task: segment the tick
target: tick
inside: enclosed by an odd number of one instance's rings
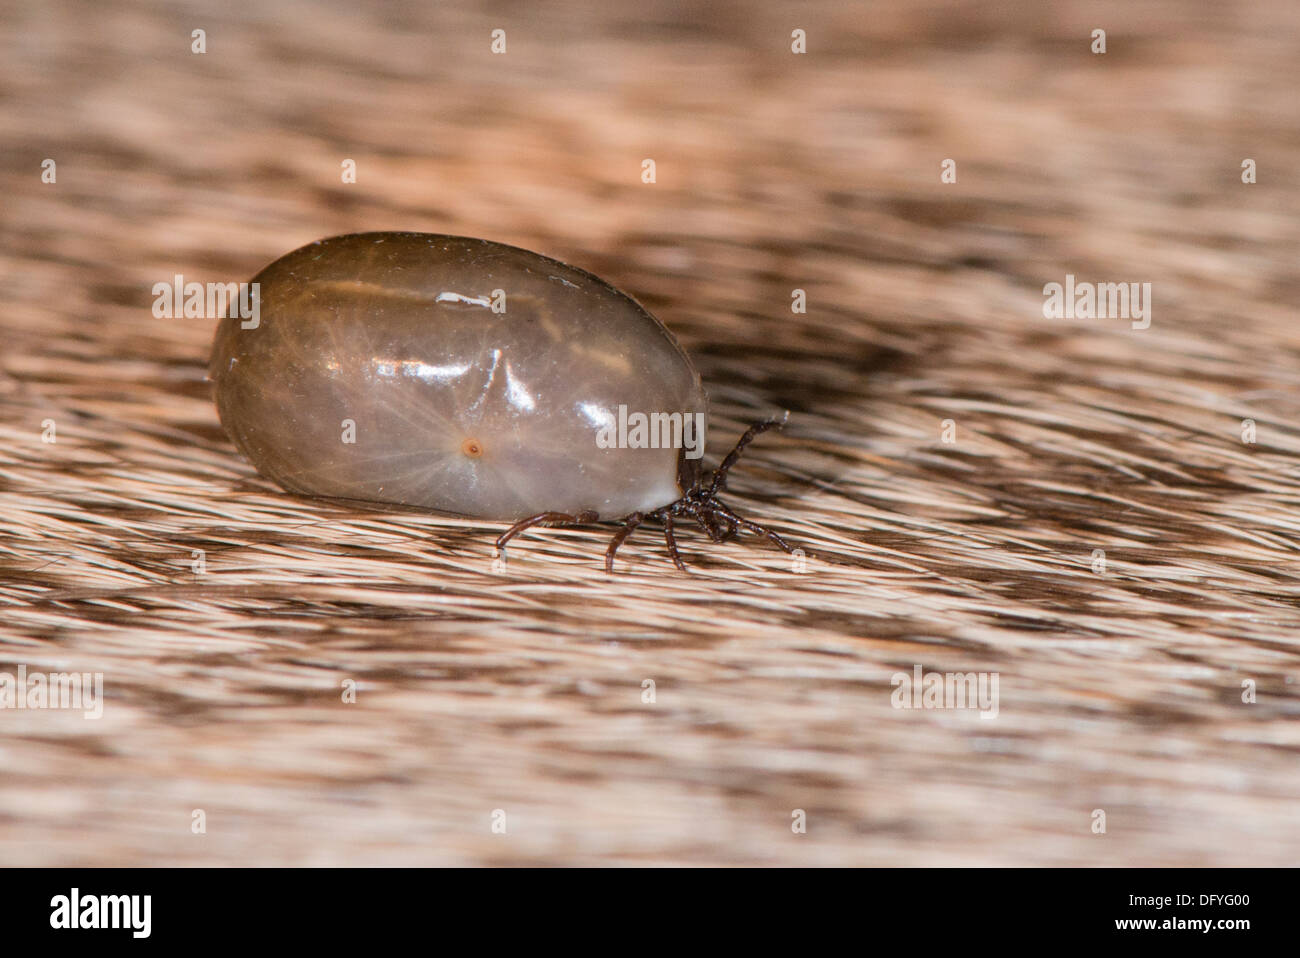
[[[781,423],[770,421],[751,425],[715,470],[702,469],[709,404],[699,374],[668,330],[633,299],[590,273],[523,249],[479,239],[422,233],[374,232],[323,239],[282,256],[253,278],[256,308],[252,321],[232,313],[218,325],[209,373],[223,427],[258,471],[289,491],[310,496],[408,505],[461,516],[514,522],[497,540],[498,549],[532,526],[622,521],[605,554],[606,571],[612,572],[616,550],[647,519],[661,521],[669,555],[686,572],[675,537],[676,520],[693,519],[715,543],[745,532],[765,537],[787,552],[795,551],[779,534],[739,516],[719,498],[730,470],[753,437]]]

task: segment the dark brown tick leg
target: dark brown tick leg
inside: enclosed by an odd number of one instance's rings
[[[682,501],[679,508],[695,519],[698,524],[708,533],[713,542],[721,543],[735,537],[739,528],[735,522],[714,508],[714,500],[710,498],[703,498],[699,500],[688,499]]]
[[[758,435],[770,429],[784,425],[784,421],[773,419],[751,425],[741,437],[731,451],[713,472],[711,484],[707,495],[712,496],[725,486],[726,476],[728,472],[740,457],[747,445]]]
[[[585,511],[576,515],[554,512],[544,512],[518,521],[496,540],[496,546],[499,551],[504,551],[506,543],[519,534],[536,525],[551,524],[572,525],[596,522],[598,518],[598,513],[591,511]]]
[[[674,534],[674,525],[672,513],[665,512],[663,516],[665,540],[671,557],[674,563],[681,572],[689,574],[688,570],[681,558]]]
[[[624,527],[617,532],[612,538],[605,557],[605,566],[607,574],[612,574],[615,555],[619,548],[643,520],[643,515],[639,512],[634,512],[626,517]]]
[[[708,504],[703,505],[691,503],[684,505],[688,512],[706,532],[714,543],[721,543],[735,536],[737,531],[736,524],[711,508]],[[724,531],[723,522],[727,527]]]
[[[715,499],[713,503],[713,508],[728,521],[733,522],[743,529],[752,533],[766,537],[787,553],[791,553],[795,551],[779,534],[761,525],[742,518],[735,514],[726,505]]]
[[[674,564],[682,573],[690,574],[682,559],[675,536],[675,519],[685,517],[695,520],[714,543],[721,543],[736,537],[741,530],[763,536],[788,553],[796,552],[778,533],[758,524],[742,518],[717,498],[717,491],[724,488],[727,472],[737,462],[747,445],[758,435],[770,429],[784,426],[784,420],[770,420],[750,426],[714,471],[702,474],[698,468],[689,471],[687,478],[683,479],[682,459],[679,463],[679,484],[684,494],[678,500],[648,513],[632,513],[624,519],[625,526],[614,535],[607,550],[605,566],[607,574],[612,574],[615,555],[618,549],[645,518],[663,521],[667,548]],[[534,524],[561,519],[573,521],[587,521],[582,515],[576,519],[551,512],[522,521],[499,540],[499,547],[511,536]]]

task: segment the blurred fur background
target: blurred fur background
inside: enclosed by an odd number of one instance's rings
[[[1300,239],[1296,182],[1300,6],[1277,2],[634,2],[583,4],[5,2],[0,11],[0,671],[103,671],[104,718],[57,711],[0,711],[0,862],[7,864],[1293,864],[1300,859],[1300,512]],[[534,532],[493,570],[495,524],[294,499],[258,477],[221,432],[204,375],[214,321],[153,318],[153,283],[243,281],[280,254],[326,235],[375,228],[452,232],[522,245],[593,271],[639,298],[679,336],[710,386],[714,457],[748,421],[789,408],[789,428],[761,438],[734,474],[732,501],[808,549],[805,572],[768,544],[681,537],[694,577],[676,574],[652,530],[630,540],[611,579],[601,569],[609,528]],[[1072,274],[1081,281],[1153,283],[1150,329],[1119,319],[1044,319],[1042,287]],[[923,670],[999,673],[1000,714],[892,708],[892,675]],[[806,30],[808,53],[791,53],[791,30]],[[807,290],[807,314],[791,312],[792,289]],[[657,161],[657,183],[641,183],[642,159]],[[1258,183],[1241,183],[1243,159],[1257,161]],[[507,53],[491,53],[491,30],[506,30]],[[206,54],[191,53],[192,30],[206,30]]]

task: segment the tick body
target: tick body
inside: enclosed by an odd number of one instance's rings
[[[260,472],[291,492],[314,496],[400,504],[472,517],[516,522],[498,544],[534,524],[624,519],[632,529],[645,517],[663,520],[674,561],[681,567],[672,536],[673,516],[695,517],[716,542],[751,526],[715,500],[726,470],[705,474],[701,469],[708,401],[697,370],[666,328],[631,298],[589,273],[528,251],[484,240],[431,234],[385,232],[356,234],[321,240],[283,256],[254,277],[259,306],[255,323],[231,315],[218,327],[210,369],[222,426]],[[610,546],[607,567],[630,528],[625,527]],[[784,547],[781,538],[752,526]]]

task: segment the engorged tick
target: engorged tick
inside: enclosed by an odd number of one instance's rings
[[[498,549],[531,526],[622,520],[605,555],[609,573],[619,546],[646,519],[661,521],[672,562],[686,572],[675,539],[675,519],[693,518],[716,543],[745,531],[764,536],[789,553],[795,551],[778,534],[740,517],[719,498],[731,468],[754,436],[781,423],[766,421],[750,427],[715,470],[702,470],[708,402],[697,370],[666,328],[635,301],[590,273],[532,252],[484,240],[433,234],[387,232],[354,234],[321,240],[283,256],[256,275],[258,314],[253,323],[231,314],[217,329],[210,371],[222,425],[258,470],[289,491],[313,496],[400,504],[471,517],[515,522],[497,541]]]

